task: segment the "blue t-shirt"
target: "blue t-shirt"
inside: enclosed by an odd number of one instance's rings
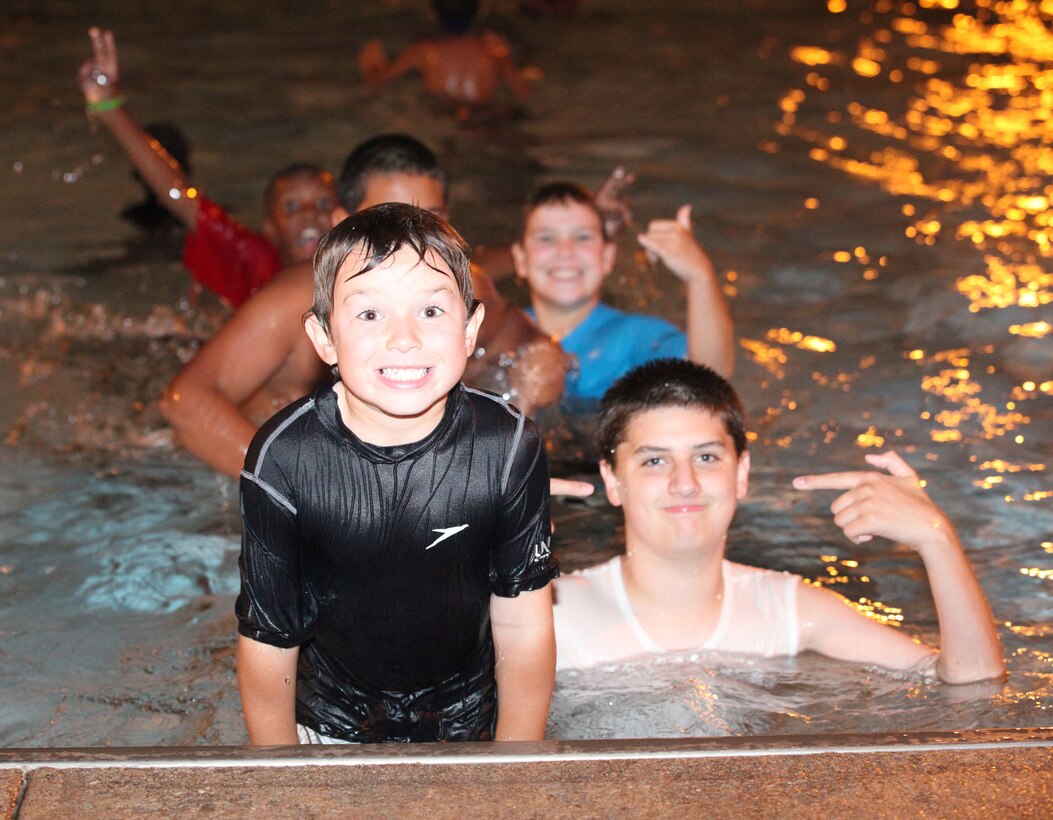
[[[598,303],[585,319],[569,334],[558,340],[561,346],[573,359],[566,381],[563,397],[570,400],[587,399],[599,399],[614,381],[637,366],[659,358],[685,358],[687,353],[686,335],[671,323],[654,316],[624,313],[603,303]],[[529,314],[534,317],[532,309]]]

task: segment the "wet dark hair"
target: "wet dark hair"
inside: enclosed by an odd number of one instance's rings
[[[345,219],[324,236],[315,252],[314,263],[314,303],[310,311],[329,334],[334,291],[340,268],[351,253],[360,249],[365,262],[359,273],[370,271],[406,246],[414,249],[422,262],[437,270],[426,258],[431,253],[447,265],[463,298],[469,317],[476,307],[473,294],[468,246],[458,233],[442,219],[429,211],[404,203],[385,203],[359,211]]]
[[[732,385],[709,367],[682,359],[656,359],[635,368],[614,382],[601,398],[596,441],[601,456],[614,468],[616,447],[624,440],[629,424],[640,413],[666,407],[684,407],[704,411],[720,419],[734,443],[737,457],[747,450],[744,408]]]
[[[447,199],[448,187],[445,175],[440,169],[436,155],[422,143],[409,135],[398,133],[378,135],[358,145],[346,159],[338,179],[338,193],[344,207],[350,212],[357,211],[364,198],[370,177],[377,174],[388,175],[400,174],[427,176],[439,182],[443,190],[443,199]]]
[[[433,0],[432,5],[439,18],[440,25],[448,32],[454,34],[464,34],[471,30],[479,5],[478,0]]]
[[[303,162],[298,162],[289,165],[279,170],[270,177],[265,188],[264,197],[264,202],[268,211],[272,208],[272,201],[279,183],[295,177],[315,177],[321,179],[326,179],[331,182],[333,177],[330,172],[314,164]]]
[[[528,196],[524,208],[520,233],[522,238],[525,232],[527,221],[532,213],[538,208],[546,205],[555,204],[579,203],[586,206],[596,214],[599,222],[603,240],[609,241],[604,216],[596,203],[594,194],[579,184],[567,181],[555,181],[538,187]]]

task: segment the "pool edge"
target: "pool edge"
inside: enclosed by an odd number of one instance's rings
[[[981,749],[1053,747],[1053,727],[1016,728],[945,731],[658,739],[587,740],[491,743],[375,744],[356,746],[293,746],[263,747],[237,746],[82,748],[0,748],[0,769],[73,768],[157,768],[397,765],[460,765],[567,761],[742,757],[843,753],[847,754],[913,752],[967,747]]]
[[[392,817],[431,820],[505,817],[579,820],[584,817],[699,817],[962,816],[1053,817],[1053,728],[736,738],[353,746],[343,747],[221,747],[101,749],[9,749],[0,751],[0,820],[32,820],[39,818],[131,820],[150,816],[265,818],[299,816],[315,818]]]

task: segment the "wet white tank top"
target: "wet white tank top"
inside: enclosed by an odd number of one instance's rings
[[[605,563],[567,575],[555,581],[556,603],[554,613],[557,648],[557,669],[578,669],[613,663],[648,654],[668,654],[646,632],[634,614],[624,587],[620,555]],[[696,647],[676,652],[707,651],[732,652],[768,657],[794,655],[799,652],[799,620],[797,610],[797,592],[801,577],[792,574],[746,566],[725,560],[722,565],[724,592],[719,619],[711,634]]]

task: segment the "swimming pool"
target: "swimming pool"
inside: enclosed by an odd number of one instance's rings
[[[595,3],[575,25],[591,33],[587,50],[564,22],[524,20],[498,5],[494,19],[546,73],[528,119],[466,131],[434,117],[409,84],[374,97],[354,83],[346,48],[348,23],[395,41],[427,30],[411,4],[356,11],[325,3],[311,19],[276,10],[250,16],[247,2],[140,20],[109,1],[97,5],[117,30],[131,101],[143,120],[168,116],[184,125],[196,147],[194,174],[208,192],[256,223],[261,182],[272,169],[302,156],[335,167],[351,144],[381,129],[408,128],[439,149],[451,172],[454,221],[473,242],[509,240],[523,193],[533,182],[568,174],[595,186],[619,162],[634,169],[637,219],[670,215],[682,201],[693,202],[697,232],[723,274],[742,344],[735,380],[751,414],[753,478],[729,541],[733,559],[791,570],[830,585],[880,616],[930,638],[936,622],[918,560],[893,544],[858,550],[842,540],[825,515],[826,498],[803,498],[788,486],[798,472],[858,466],[871,448],[894,446],[905,454],[958,525],[999,622],[1011,673],[1005,687],[935,687],[810,657],[777,661],[692,657],[559,678],[551,729],[552,737],[650,737],[1048,726],[1053,676],[1053,514],[1050,501],[1050,294],[1041,175],[1048,159],[1038,116],[1045,44],[1025,19],[1005,20],[1000,55],[941,13],[801,11],[796,3],[694,4]],[[85,10],[55,1],[8,13],[4,44],[19,68],[0,78],[0,90],[19,115],[9,131],[0,263],[0,453],[0,746],[223,745],[244,742],[233,671],[233,617],[238,531],[236,488],[177,452],[152,400],[225,314],[214,302],[187,303],[180,265],[115,216],[136,192],[114,147],[86,127],[72,76],[87,47]],[[567,570],[599,560],[616,550],[618,515],[607,507],[567,504],[557,508],[557,550]],[[617,304],[683,318],[677,283],[633,257],[627,240],[609,294]],[[578,440],[557,441],[555,460],[580,464]]]

